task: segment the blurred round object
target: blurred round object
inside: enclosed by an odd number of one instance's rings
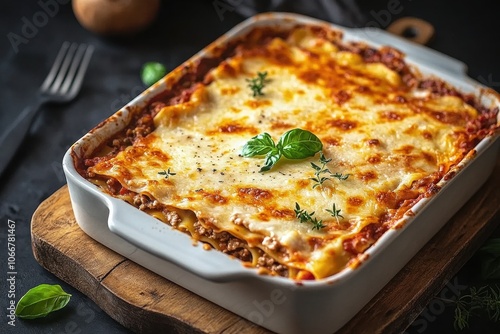
[[[135,33],[144,29],[154,21],[159,10],[160,4],[160,0],[72,0],[73,11],[78,21],[83,27],[92,32],[100,35],[111,36],[123,35]]]
[[[417,43],[424,45],[430,41],[434,34],[434,27],[428,22],[418,18],[412,17],[404,17],[396,20],[387,27],[387,31],[405,38]]]
[[[158,62],[154,62],[152,61],[144,64],[141,70],[141,79],[144,84],[149,87],[166,75],[167,71],[166,67],[162,64]]]

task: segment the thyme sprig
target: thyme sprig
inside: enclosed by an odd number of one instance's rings
[[[265,72],[257,72],[257,77],[255,78],[250,79],[246,79],[248,83],[248,87],[252,90],[253,94],[253,97],[259,96],[263,96],[264,94],[262,90],[267,82],[269,82],[269,79],[265,78],[267,77],[267,71]]]
[[[309,179],[314,181],[313,189],[321,185],[332,178],[339,179],[341,181],[345,181],[352,174],[333,173],[325,166],[333,159],[327,159],[322,151],[319,155],[319,161],[322,165],[320,166],[311,161],[311,167],[316,171],[314,174],[315,177]],[[320,176],[323,174],[328,174],[328,176]]]
[[[325,166],[333,159],[327,159],[321,151],[320,156],[320,160],[321,166],[318,165],[312,162],[311,163],[312,168],[315,170],[315,177],[310,179],[314,181],[313,189],[319,186],[324,185],[322,184],[332,178],[336,178],[340,180],[346,180],[351,174],[333,173]],[[322,176],[322,174],[328,174],[328,176]]]
[[[321,174],[329,173],[330,175],[330,171],[326,168],[325,168],[327,163],[331,161],[333,159],[326,159],[323,153],[321,151],[320,155],[320,159],[321,167],[316,164],[312,162],[311,163],[312,168],[315,170],[315,178],[309,178],[315,182],[316,182],[313,186],[313,188],[317,188],[316,187],[321,185],[326,181],[330,179],[331,178],[327,177],[321,176]]]
[[[305,210],[301,209],[299,204],[295,202],[295,207],[294,211],[296,216],[300,221],[300,223],[305,223],[309,222],[313,224],[312,230],[316,230],[315,229],[319,230],[322,228],[326,227],[326,225],[324,225],[322,220],[319,220],[315,217],[313,217],[315,213],[314,211],[309,213]]]
[[[343,215],[340,214],[341,210],[336,208],[336,204],[334,203],[333,203],[331,211],[330,209],[326,209],[324,210],[331,214],[332,217],[336,218],[338,224],[339,221],[339,218],[344,218]]]
[[[342,181],[348,179],[348,176],[349,178],[350,174],[344,174],[340,173],[336,172],[338,173],[332,174],[330,175],[334,178],[336,178]]]
[[[323,228],[327,226],[323,224],[323,220],[318,220],[315,216],[315,211],[309,212],[301,208],[299,204],[296,201],[294,211],[297,219],[298,218],[301,223],[305,223],[309,222],[313,224],[312,230],[313,229],[321,230],[319,229]],[[324,209],[333,217],[337,219],[337,222],[339,222],[339,218],[344,218],[340,213],[342,209],[337,209],[335,203],[334,203],[331,210],[329,209]]]
[[[469,326],[469,320],[472,314],[479,310],[487,311],[486,312],[490,320],[496,322],[500,320],[500,288],[497,286],[482,286],[478,288],[472,286],[469,290],[470,292],[461,296],[456,300],[452,301],[456,304],[454,312],[454,328],[457,330],[462,330]]]
[[[468,287],[466,290],[461,291],[457,298],[451,299],[437,298],[454,306],[454,328],[458,331],[463,330],[468,327],[470,319],[475,316],[480,316],[484,314],[488,317],[490,321],[496,322],[500,321],[500,287],[496,285],[486,284]],[[479,262],[481,270],[480,275],[480,279],[484,281],[498,281],[500,278],[500,238],[496,237],[488,240],[479,251],[476,258]]]
[[[171,176],[173,176],[177,174],[172,172],[171,171],[169,167],[167,171],[164,171],[166,170],[159,172],[158,173],[158,174],[164,176],[166,180],[167,179]]]

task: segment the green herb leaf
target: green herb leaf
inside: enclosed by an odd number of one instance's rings
[[[336,204],[334,203],[333,203],[331,211],[330,209],[326,209],[324,210],[331,214],[331,216],[337,219],[337,222],[339,222],[339,218],[344,218],[343,215],[340,214],[341,210],[336,208]]]
[[[164,171],[166,170],[157,173],[160,175],[163,175],[165,178],[166,179],[170,178],[169,177],[169,176],[173,176],[177,174],[172,172],[171,171],[169,167],[167,171]]]
[[[162,64],[158,62],[148,62],[143,65],[143,66],[141,70],[141,78],[143,83],[148,87],[152,85],[162,78],[162,77],[166,75],[167,71],[166,67]]]
[[[70,299],[71,295],[63,291],[63,289],[58,285],[41,284],[29,290],[19,301],[16,307],[15,314],[20,318],[33,319],[47,316],[50,313],[58,310],[66,306]]]
[[[326,225],[324,225],[322,220],[319,220],[318,222],[317,218],[313,218],[311,221],[312,225],[313,223],[313,228],[311,229],[315,230],[313,229],[320,230],[322,228],[326,227]]]
[[[241,154],[246,157],[250,157],[264,155],[270,152],[275,148],[275,144],[271,136],[267,133],[263,133],[254,137],[244,145],[243,149]]]
[[[293,129],[286,132],[282,135],[277,145],[285,158],[292,159],[302,159],[313,156],[318,152],[322,150],[323,146],[320,139],[312,133],[306,130],[299,129]]]
[[[241,155],[247,157],[257,156],[266,154],[266,159],[264,165],[260,171],[262,172],[270,170],[282,156],[284,156],[289,159],[303,159],[314,155],[322,149],[322,144],[319,138],[310,132],[302,129],[295,129],[285,132],[281,137],[277,145],[276,146],[271,136],[266,132],[254,137],[244,145]]]
[[[490,320],[497,322],[500,318],[500,290],[498,286],[482,286],[480,287],[470,287],[468,294],[460,295],[458,299],[454,301],[448,301],[454,303],[455,303],[454,320],[454,326],[456,330],[462,330],[469,326],[469,322],[471,315],[477,314],[480,311],[485,312],[488,316]]]
[[[261,167],[260,172],[262,172],[270,170],[277,162],[281,157],[281,153],[276,149],[274,150],[273,150],[267,154],[265,160],[264,165],[265,166]]]
[[[250,89],[251,89],[253,93],[253,97],[265,95],[262,91],[262,90],[267,82],[269,82],[269,80],[265,78],[267,77],[267,72],[257,72],[257,77],[252,79],[247,79],[248,85]]]
[[[331,173],[331,176],[338,179],[342,181],[347,180],[350,175],[351,174],[334,173],[336,174]]]
[[[321,185],[332,177],[336,178],[340,180],[345,180],[351,175],[349,174],[333,173],[326,167],[327,163],[333,159],[327,159],[321,151],[319,160],[321,164],[321,166],[315,164],[311,162],[312,167],[315,171],[315,178],[309,178],[314,181],[313,189]],[[320,174],[329,174],[330,177],[322,176]]]
[[[304,223],[309,222],[313,224],[312,230],[316,229],[319,230],[322,228],[326,227],[326,225],[324,225],[322,220],[318,220],[317,218],[313,217],[315,213],[314,211],[309,213],[305,210],[301,209],[299,204],[296,201],[294,211],[297,219],[298,218],[300,222],[300,223]]]

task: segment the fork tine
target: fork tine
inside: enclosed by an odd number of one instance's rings
[[[70,86],[73,81],[75,73],[77,69],[80,64],[84,51],[85,53],[86,46],[85,44],[81,44],[78,48],[75,57],[74,57],[68,72],[59,92],[61,94],[66,94]]]
[[[61,47],[50,71],[43,83],[41,87],[41,91],[46,91],[54,79],[57,73],[61,63],[67,50],[69,47],[70,43],[66,41]]]
[[[80,88],[87,69],[89,63],[93,53],[94,49],[93,45],[89,45],[86,50],[79,68],[70,91],[68,95],[72,96],[76,95]]]
[[[66,54],[62,64],[59,70],[58,74],[50,88],[50,93],[56,93],[60,86],[66,75],[67,70],[70,64],[77,47],[77,43],[72,43],[67,53]]]

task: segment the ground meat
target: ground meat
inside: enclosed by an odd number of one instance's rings
[[[251,254],[246,247],[246,242],[237,238],[226,232],[215,232],[212,228],[204,227],[198,220],[194,225],[196,233],[200,236],[207,237],[217,242],[219,246],[220,251],[235,257],[243,261],[249,262],[252,261]]]
[[[229,251],[233,251],[239,248],[245,247],[246,243],[240,240],[235,238],[231,238],[227,244],[227,250]]]
[[[190,100],[192,94],[196,89],[198,87],[197,83],[189,88],[182,90],[180,94],[174,97],[169,101],[169,105],[174,105],[184,103]]]
[[[458,96],[462,97],[460,93],[455,89],[449,86],[449,85],[442,81],[437,79],[425,79],[420,82],[418,88],[430,90],[432,94],[435,94],[439,96]]]
[[[245,248],[238,248],[237,250],[230,252],[226,252],[226,253],[239,259],[245,262],[251,262],[252,260],[252,258],[251,254],[249,250]]]
[[[172,226],[177,227],[182,221],[182,219],[177,212],[168,210],[169,209],[163,209],[163,211],[162,211],[165,217],[167,222]]]
[[[166,106],[165,102],[157,101],[156,102],[152,102],[149,106],[149,110],[150,114],[154,117],[160,110]]]
[[[108,189],[111,193],[115,195],[119,193],[122,188],[122,187],[119,181],[113,178],[111,178],[106,181],[108,188]]]
[[[260,257],[257,260],[257,266],[265,268],[279,275],[279,276],[288,277],[288,268],[284,265],[281,264],[272,258],[268,255],[264,253],[262,253]]]
[[[152,200],[147,196],[143,194],[136,194],[133,198],[133,204],[141,210],[145,211],[146,210],[161,210],[166,222],[173,227],[177,227],[182,221],[182,219],[176,211],[172,211],[167,208],[156,200]]]
[[[359,254],[363,252],[378,240],[387,229],[387,226],[380,224],[370,224],[365,226],[361,231],[352,237],[344,240],[343,245],[344,250],[350,253],[355,255]]]
[[[382,47],[379,49],[372,48],[363,43],[340,43],[337,44],[340,50],[352,52],[360,55],[366,63],[381,63],[399,74],[404,84],[408,87],[415,87],[419,81],[412,72],[404,60],[404,54],[397,50],[390,47]]]
[[[154,126],[153,117],[149,114],[145,114],[137,120],[133,128],[129,128],[126,132],[127,137],[123,140],[127,140],[133,143],[134,141],[138,139],[146,136],[154,130]]]
[[[105,144],[112,150],[105,156],[108,158],[114,157],[117,153],[123,150],[127,147],[132,145],[135,141],[146,136],[154,130],[154,123],[153,116],[149,113],[136,113],[133,117],[131,122],[122,132],[117,134],[109,141]]]
[[[280,244],[278,240],[274,237],[272,237],[266,236],[263,240],[262,244],[266,246],[267,248],[271,250],[275,250],[279,248]]]
[[[133,198],[133,202],[135,206],[136,206],[141,210],[143,211],[147,209],[154,209],[158,210],[162,209],[162,205],[156,200],[152,200],[147,196],[143,194],[136,194]]]

